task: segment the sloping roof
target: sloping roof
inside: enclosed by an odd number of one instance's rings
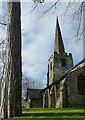
[[[31,99],[37,99],[42,98],[42,94],[39,92],[43,89],[28,89],[28,97]]]
[[[74,71],[73,71],[78,69],[77,66],[79,66],[80,69],[80,68],[85,66],[85,58],[79,62],[79,63],[72,67],[72,68],[69,69],[63,74],[60,77],[60,78],[55,81],[50,85],[45,88],[43,90],[41,90],[41,92],[46,90],[47,88],[50,88],[52,85],[57,84],[58,85],[60,83],[60,81],[62,81],[66,77],[66,75]],[[84,63],[84,65],[81,65],[82,63]],[[79,66],[80,64],[81,66]],[[77,68],[77,69],[74,68]]]

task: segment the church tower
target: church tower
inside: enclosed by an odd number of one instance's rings
[[[47,86],[51,84],[52,84],[52,82],[56,81],[60,76],[70,68],[73,66],[73,62],[72,55],[71,53],[67,54],[65,51],[64,45],[63,42],[61,33],[59,24],[58,17],[56,23],[55,40],[54,45],[54,50],[51,56],[48,61],[48,66],[47,81]]]

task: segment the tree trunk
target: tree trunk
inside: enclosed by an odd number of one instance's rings
[[[21,92],[22,76],[21,59],[21,27],[20,14],[21,16],[20,9],[20,2],[8,2],[8,17],[7,30],[6,47],[6,58],[4,74],[2,85],[2,91],[1,110],[1,114],[2,114],[4,118],[8,118],[16,116],[20,116],[22,112],[21,100],[22,98]]]

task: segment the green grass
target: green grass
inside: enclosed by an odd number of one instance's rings
[[[24,107],[22,116],[16,118],[8,119],[9,120],[85,120],[85,113],[84,109],[78,108],[70,108],[56,109],[50,108],[52,109],[46,108],[43,109],[43,108],[34,109],[36,108],[29,109],[25,109]],[[7,120],[6,118],[5,120]]]

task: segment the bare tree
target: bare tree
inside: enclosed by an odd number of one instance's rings
[[[21,16],[20,9],[20,4],[19,0],[18,2],[9,2],[8,0],[8,17],[7,28],[6,45],[6,52],[5,65],[3,78],[2,83],[1,90],[2,88],[1,101],[1,114],[3,117],[4,118],[8,118],[16,116],[20,116],[22,114],[21,99],[22,98],[21,95],[21,82],[22,78],[21,61],[21,25],[20,14]]]
[[[75,1],[75,0],[72,2],[70,1],[72,0],[69,0],[67,3],[65,10],[63,12],[62,16],[67,16],[65,15],[69,12],[70,8],[73,12],[71,13],[70,11],[69,15],[72,20],[71,23],[73,23],[73,26],[74,24],[73,30],[74,32],[73,35],[70,39],[72,39],[76,37],[77,37],[78,40],[80,40],[83,34],[85,27],[83,23],[84,19],[83,20],[84,16],[84,13],[83,15],[85,7],[85,2],[84,1],[80,1],[80,0],[76,2]],[[61,3],[62,4],[64,3],[59,1],[61,0],[57,0],[54,2],[52,2],[51,6],[50,6],[46,9],[45,10],[42,14],[43,15],[39,15],[41,16],[37,19],[39,19],[48,13],[48,12],[53,10],[53,7],[55,12],[57,11],[57,7],[61,7]],[[34,8],[32,11],[34,11],[37,7],[36,3],[37,4],[42,3],[42,2],[39,2],[42,0],[31,0],[34,1],[35,5]],[[74,27],[77,28],[75,30],[76,31],[74,31]],[[43,3],[44,2],[46,1],[43,1]],[[78,6],[76,5],[79,4]],[[72,10],[74,9],[74,11]],[[73,7],[74,5],[74,8]]]
[[[23,76],[22,79],[22,85],[23,93],[23,97],[25,97],[27,92],[27,89],[42,89],[46,86],[43,85],[43,81],[42,80],[34,79],[30,78],[32,77],[27,77]]]
[[[5,41],[6,43],[5,37],[3,38],[1,33],[0,38],[0,107],[1,105],[1,86],[3,75],[4,67],[5,53],[5,44],[6,46]],[[3,30],[4,32],[4,30],[2,26],[0,24],[0,28],[2,28]],[[1,32],[1,31],[0,30],[0,32]]]
[[[22,112],[21,105],[21,81],[22,77],[21,64],[21,30],[20,13],[20,2],[15,3],[9,2],[8,5],[8,16],[7,29],[6,46],[6,56],[5,63],[4,74],[2,82],[2,86],[1,107],[1,113],[4,118],[7,118],[16,116],[20,116]],[[77,10],[73,15],[73,20],[77,14],[80,15],[79,24],[77,31],[77,35],[78,37],[80,26],[82,13],[83,11],[84,2],[81,2],[80,6]],[[44,15],[50,10],[54,7],[56,8],[56,6],[59,1],[60,0],[57,0],[54,4],[45,11],[42,16]],[[65,12],[66,13],[69,8],[70,4],[69,3]],[[6,24],[1,22],[2,25],[6,25]],[[35,3],[37,3],[37,1],[38,0],[34,0]],[[44,1],[42,0],[40,2],[41,3]],[[84,30],[84,27],[83,28]],[[34,83],[33,84],[34,86]],[[39,2],[39,0],[38,1]]]

